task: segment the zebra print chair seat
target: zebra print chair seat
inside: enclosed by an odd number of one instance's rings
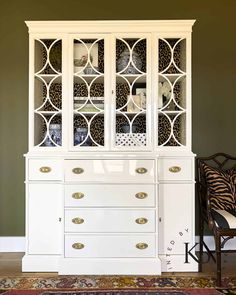
[[[217,264],[217,285],[221,287],[221,252],[233,252],[233,250],[225,250],[224,246],[228,240],[234,238],[236,235],[236,158],[223,153],[218,153],[208,157],[200,157],[196,159],[197,173],[197,186],[200,214],[199,222],[200,236],[200,246],[199,271],[202,271],[202,265],[203,245]],[[212,253],[204,242],[203,237],[205,224],[212,230],[214,236],[215,244],[216,260]]]

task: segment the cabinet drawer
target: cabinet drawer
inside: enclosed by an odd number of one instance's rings
[[[125,207],[151,207],[155,206],[155,185],[151,184],[140,184],[136,185],[132,184],[128,185],[128,184],[117,185],[109,184],[104,185],[100,184],[83,184],[79,185],[65,185],[65,207],[112,207],[116,206]]]
[[[63,172],[62,161],[60,160],[54,160],[48,159],[44,160],[38,159],[30,159],[29,162],[29,166],[28,175],[29,180],[61,180],[63,177]]]
[[[159,159],[158,162],[158,179],[161,180],[193,180],[193,160],[191,159],[182,159],[172,158],[170,159]]]
[[[68,232],[132,232],[155,232],[155,210],[139,210],[105,209],[67,209],[65,212],[65,231]]]
[[[65,257],[155,257],[156,253],[155,235],[148,234],[146,235],[65,235]]]
[[[144,182],[154,182],[154,160],[65,160],[65,179],[66,181],[105,182]]]

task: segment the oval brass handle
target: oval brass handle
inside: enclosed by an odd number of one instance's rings
[[[143,167],[140,167],[135,170],[136,172],[136,173],[140,174],[144,174],[147,173],[148,170],[147,169]]]
[[[45,166],[41,167],[39,168],[41,169],[39,169],[41,173],[47,173],[51,172],[52,168],[51,170],[51,167]]]
[[[148,246],[148,244],[144,243],[138,243],[137,245],[136,243],[136,248],[141,249],[139,250],[143,250],[147,248]]]
[[[134,221],[138,224],[146,224],[148,221],[148,219],[143,217],[139,218],[138,218]]]
[[[82,174],[84,171],[84,169],[79,167],[75,167],[77,168],[73,168],[72,171],[73,173],[78,174]]]
[[[83,218],[75,217],[77,218],[73,218],[72,221],[72,222],[76,224],[80,224],[84,223],[84,219]]]
[[[173,173],[177,173],[181,171],[181,167],[177,166],[173,166],[169,168],[169,171]]]
[[[135,194],[135,197],[139,199],[143,199],[147,197],[149,195],[147,193],[143,192],[139,192]]]
[[[82,199],[84,197],[84,193],[81,192],[77,192],[72,194],[72,198],[77,199]]]
[[[74,249],[79,250],[84,248],[85,247],[84,244],[80,243],[74,243],[72,246]]]

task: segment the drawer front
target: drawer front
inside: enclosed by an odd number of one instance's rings
[[[118,185],[108,184],[104,185],[100,184],[83,184],[79,185],[65,185],[65,207],[112,207],[116,206],[125,207],[154,207],[156,198],[155,197],[155,185],[151,184],[146,184],[130,185],[126,184]]]
[[[65,232],[78,232],[82,233],[87,232],[155,232],[155,210],[139,210],[105,209],[67,209],[65,212]]]
[[[65,257],[155,257],[156,253],[155,235],[148,234],[146,235],[82,235],[65,235]]]
[[[161,180],[193,180],[193,160],[191,159],[178,159],[172,158],[174,159],[159,159],[157,164],[158,168],[158,179]]]
[[[63,178],[63,168],[62,163],[64,163],[60,160],[56,160],[48,159],[44,160],[38,159],[30,159],[29,162],[28,176],[29,180],[62,180]]]
[[[65,160],[65,180],[67,181],[104,182],[115,182],[113,183],[122,182],[147,182],[151,183],[154,182],[154,160]]]

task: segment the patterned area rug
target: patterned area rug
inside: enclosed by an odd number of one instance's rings
[[[3,293],[0,292],[1,295],[211,295],[230,294],[234,294],[232,293],[221,293],[214,289],[192,289],[170,290],[165,290],[161,289],[163,290],[153,291],[140,291],[134,290],[130,291],[124,290],[116,292],[109,290],[104,291],[104,290],[95,291],[91,292],[75,291],[55,291],[23,290],[13,290],[3,291]]]
[[[152,291],[156,289],[170,288],[174,289],[205,288],[215,288],[216,286],[215,278],[208,277],[170,276],[117,276],[74,276],[34,277],[29,276],[25,277],[0,277],[0,290],[12,289],[23,290],[37,290],[41,289],[48,290],[79,290],[83,291],[90,290],[128,290],[132,289],[139,290],[145,290]],[[222,287],[228,289],[236,288],[236,277],[227,277],[222,280]]]

